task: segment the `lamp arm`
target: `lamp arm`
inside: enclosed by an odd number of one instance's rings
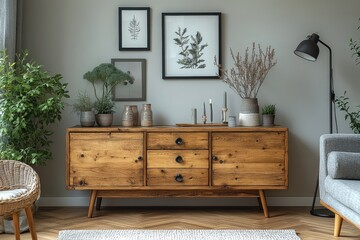
[[[329,51],[329,63],[330,71],[329,88],[329,105],[330,123],[330,133],[333,133],[333,125],[332,121],[333,119],[332,108],[333,103],[334,105],[335,96],[333,80],[333,76],[332,59],[332,51],[330,47],[325,43],[319,39],[319,42],[323,44]]]

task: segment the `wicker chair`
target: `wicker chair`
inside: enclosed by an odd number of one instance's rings
[[[31,236],[33,240],[37,239],[35,227],[32,214],[31,207],[38,197],[40,193],[40,182],[38,174],[33,169],[33,168],[26,164],[18,161],[10,160],[0,160],[0,216],[11,215],[13,219],[15,239],[20,239],[19,220],[19,210],[25,209]],[[17,194],[8,194],[15,191]]]

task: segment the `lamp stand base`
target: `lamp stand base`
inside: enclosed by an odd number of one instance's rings
[[[327,209],[323,208],[324,209],[311,209],[310,212],[311,215],[319,217],[334,218],[334,213]]]

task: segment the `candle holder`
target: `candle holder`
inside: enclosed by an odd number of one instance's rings
[[[206,124],[207,120],[207,116],[205,114],[204,116],[203,114],[202,119],[203,124]]]
[[[222,116],[221,114],[222,118],[221,116],[222,122],[222,123],[227,124],[228,123],[227,114],[228,108],[224,107],[223,109],[222,107]]]

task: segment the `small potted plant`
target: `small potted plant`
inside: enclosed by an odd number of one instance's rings
[[[96,100],[95,99],[94,107],[96,111],[95,119],[98,125],[104,127],[112,125],[113,120],[113,116],[115,104],[112,100],[112,92],[116,85],[120,84],[125,85],[134,83],[134,78],[129,75],[131,74],[125,73],[118,69],[113,65],[109,63],[102,63],[91,71],[84,74],[83,78],[87,80],[91,83],[93,87]],[[96,89],[100,85],[100,90]]]
[[[79,92],[77,97],[72,105],[73,109],[73,111],[79,113],[80,115],[80,122],[81,126],[86,127],[93,127],[95,123],[95,115],[93,111],[94,105],[93,101],[91,99],[86,92]]]
[[[276,109],[275,104],[267,104],[269,105],[264,105],[261,110],[263,123],[263,126],[273,126],[274,124],[275,115]]]

